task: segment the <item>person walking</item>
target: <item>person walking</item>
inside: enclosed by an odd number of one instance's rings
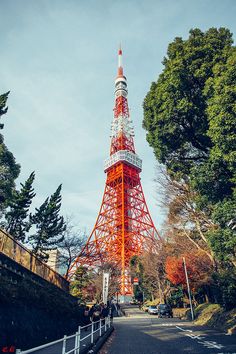
[[[83,325],[86,326],[85,329],[85,331],[87,331],[89,327],[88,325],[91,323],[89,310],[89,306],[86,306],[83,314]]]
[[[106,304],[105,306],[104,304],[103,310],[102,308],[101,315],[104,320],[106,317],[108,317],[109,313],[109,309]]]
[[[101,315],[100,306],[96,306],[95,309],[95,310],[92,315],[92,322],[94,322],[95,323],[94,328],[96,330],[98,328],[99,322]]]

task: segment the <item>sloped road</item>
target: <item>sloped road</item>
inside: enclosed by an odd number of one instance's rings
[[[100,354],[199,354],[212,354],[216,353],[221,354],[236,353],[236,335],[228,336],[222,333],[203,327],[199,327],[194,325],[190,322],[177,319],[160,319],[155,316],[151,316],[141,311],[138,308],[130,307],[125,309],[127,317],[118,318],[114,319],[114,325],[115,329],[114,333],[106,345],[101,349]]]

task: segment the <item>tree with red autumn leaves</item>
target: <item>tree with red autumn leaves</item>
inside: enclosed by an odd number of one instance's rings
[[[210,275],[212,271],[212,265],[209,259],[206,255],[200,252],[193,253],[183,254],[177,257],[173,256],[168,256],[166,259],[165,269],[166,275],[168,279],[172,284],[177,285],[182,285],[186,288],[186,279],[183,264],[183,257],[185,257],[186,264],[190,285],[192,291],[200,287],[205,284],[207,284],[210,280]]]

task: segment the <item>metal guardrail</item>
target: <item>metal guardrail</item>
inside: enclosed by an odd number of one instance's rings
[[[68,292],[69,286],[69,282],[61,275],[48,266],[47,264],[43,262],[29,250],[24,246],[17,241],[10,235],[6,232],[0,228],[0,252],[1,252],[19,264],[48,281],[52,283],[62,289]]]
[[[106,318],[97,321],[85,326],[78,326],[78,330],[75,334],[68,336],[65,335],[63,338],[34,348],[23,351],[19,349],[16,349],[16,354],[28,354],[36,352],[42,349],[48,348],[59,343],[63,344],[61,350],[56,353],[59,354],[79,354],[81,349],[81,343],[90,337],[89,344],[94,344],[96,332],[100,338],[107,330],[107,329],[111,327],[111,320],[110,316]],[[74,343],[72,349],[67,350],[67,345],[69,340],[74,339]],[[90,328],[91,326],[91,332],[87,335],[82,336],[82,330]],[[85,335],[85,330],[84,333]]]

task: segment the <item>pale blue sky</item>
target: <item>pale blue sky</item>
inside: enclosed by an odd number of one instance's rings
[[[162,61],[169,43],[177,36],[187,38],[189,29],[198,27],[204,31],[210,27],[228,27],[234,34],[236,30],[236,0],[125,0],[26,0],[0,0],[0,41],[1,45],[0,66],[0,93],[11,90],[8,103],[9,111],[4,120],[5,126],[4,130],[5,142],[21,165],[21,174],[17,182],[23,182],[34,169],[36,173],[35,189],[37,194],[34,204],[38,206],[62,183],[63,214],[73,214],[81,229],[86,227],[88,234],[92,229],[99,210],[105,183],[105,175],[103,171],[103,160],[108,157],[110,141],[109,136],[114,104],[114,79],[116,74],[118,45],[122,41],[125,73],[128,80],[129,104],[135,127],[136,151],[143,160],[142,183],[148,206],[156,226],[160,231],[163,220],[163,211],[157,206],[158,196],[154,180],[155,176],[155,161],[152,150],[145,141],[145,132],[142,128],[142,103],[152,81],[156,80],[162,69]]]

